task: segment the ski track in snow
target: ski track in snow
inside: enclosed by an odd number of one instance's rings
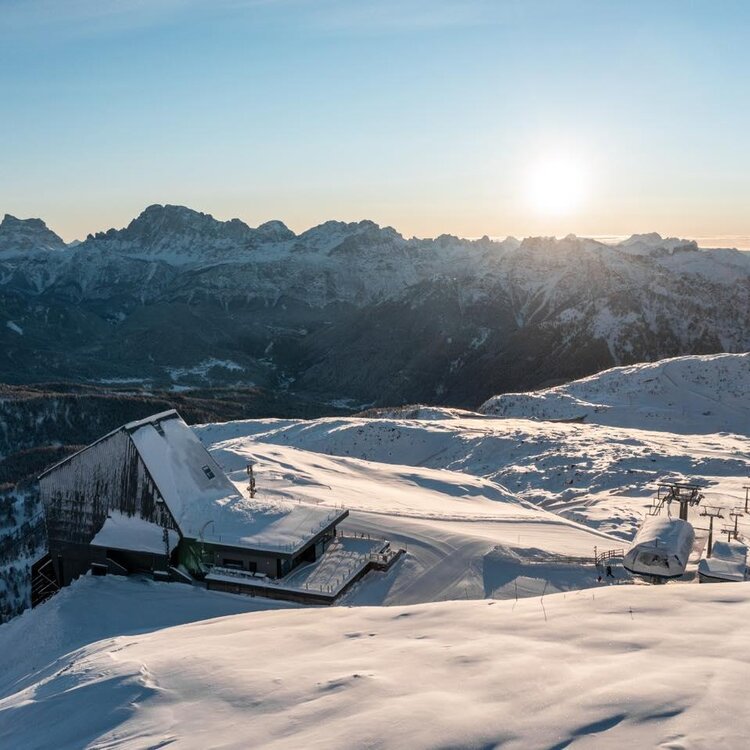
[[[427,420],[335,418],[310,421],[264,420],[198,427],[198,433],[242,491],[245,463],[253,460],[261,496],[271,501],[292,501],[347,506],[351,512],[343,530],[380,536],[409,549],[409,553],[384,580],[372,575],[343,599],[351,604],[404,604],[462,598],[530,596],[585,587],[595,583],[594,568],[561,563],[560,556],[591,557],[594,551],[624,547],[638,528],[659,479],[696,479],[707,485],[707,502],[732,507],[742,502],[750,461],[746,439],[735,435],[684,435],[593,424],[564,424],[515,419],[478,418],[449,411],[443,420],[433,409]]]

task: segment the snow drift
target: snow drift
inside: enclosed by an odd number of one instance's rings
[[[511,602],[461,601],[406,607],[263,611],[154,630],[152,624],[174,605],[184,617],[189,612],[171,599],[175,586],[156,584],[143,583],[89,578],[0,630],[0,746],[18,748],[201,748],[415,748],[502,747],[508,750],[544,750],[568,748],[744,748],[750,729],[744,696],[750,662],[750,587],[744,583],[719,586],[613,587]],[[206,594],[197,598],[203,615],[224,614],[236,597]],[[133,632],[132,601],[138,595],[143,632]],[[46,634],[38,651],[28,650],[28,637]],[[106,624],[95,616],[102,598],[107,602]]]

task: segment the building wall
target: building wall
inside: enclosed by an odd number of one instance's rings
[[[331,528],[312,538],[305,549],[292,558],[285,556],[259,552],[244,548],[213,544],[207,542],[202,544],[199,540],[183,540],[180,546],[180,562],[195,575],[201,575],[200,565],[228,567],[253,572],[262,573],[272,578],[283,577],[300,564],[314,561],[322,555],[330,542],[335,536],[335,528]]]
[[[274,578],[279,576],[279,558],[273,554],[265,555],[241,548],[205,543],[195,540],[183,540],[180,546],[180,562],[195,575],[200,575],[200,570],[198,564],[199,559],[206,565],[215,565],[225,567],[241,567],[232,563],[240,563],[242,570],[258,572]]]
[[[100,556],[92,550],[87,551],[87,546],[102,526],[109,511],[116,510],[129,515],[136,515],[159,525],[177,530],[176,524],[127,433],[121,429],[99,441],[43,476],[39,481],[41,498],[44,505],[50,552],[60,583],[64,585],[88,569],[90,562]]]
[[[219,591],[250,596],[258,596],[272,599],[296,602],[301,604],[330,605],[336,600],[336,596],[322,592],[304,591],[294,591],[286,589],[275,589],[270,586],[254,586],[244,583],[232,583],[224,581],[207,581],[207,589],[211,591]],[[365,570],[359,577],[364,574]]]

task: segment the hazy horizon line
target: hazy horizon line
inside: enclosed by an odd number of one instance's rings
[[[617,234],[573,233],[577,237],[614,245],[624,241],[635,235],[643,235],[657,233],[664,239],[674,238],[696,242],[700,249],[734,249],[745,252],[750,251],[750,234],[730,234],[690,235],[674,234],[657,232],[652,230]],[[533,237],[553,237],[560,240],[572,233],[555,235],[533,233],[529,234],[499,234],[495,233],[471,234],[442,232],[431,235],[404,234],[390,223],[380,223],[372,219],[363,219],[347,221],[342,219],[327,219],[299,231],[292,230],[297,235],[331,221],[340,221],[344,223],[357,223],[361,221],[371,221],[381,227],[390,227],[406,238],[414,238],[422,240],[433,240],[446,235],[474,242],[485,237],[497,243],[512,237],[521,239]],[[42,216],[31,216],[23,218],[6,211],[0,213],[24,221],[31,219],[39,219],[68,245],[78,242],[83,242],[88,236],[117,227],[87,232],[83,237],[77,236],[67,239],[50,225]],[[179,206],[195,212],[204,214],[223,222],[237,219],[253,229],[253,224],[239,217],[232,217],[228,219],[218,219],[213,213],[192,208],[180,204],[159,203],[146,206],[158,205],[165,206],[170,205]],[[255,225],[259,226],[270,221],[279,221],[289,228],[287,223],[279,219],[270,219]],[[144,208],[135,218],[141,215],[146,209]],[[127,227],[130,222],[127,222],[121,229]]]

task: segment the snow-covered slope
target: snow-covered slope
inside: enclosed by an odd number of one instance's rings
[[[742,747],[750,729],[743,702],[748,667],[750,583],[697,586],[686,580],[657,587],[639,585],[615,564],[615,578],[598,583],[593,552],[624,547],[643,517],[658,479],[698,480],[705,487],[706,502],[729,509],[742,503],[750,465],[747,436],[725,432],[695,434],[658,431],[647,409],[629,426],[553,422],[419,408],[377,413],[377,417],[238,421],[197,427],[199,437],[241,492],[247,492],[245,466],[253,461],[260,503],[351,508],[340,532],[386,538],[407,551],[389,571],[366,575],[331,609],[311,609],[144,580],[84,577],[45,603],[0,628],[0,747],[43,748],[269,747],[384,748],[502,747],[532,749],[651,747],[682,748]],[[704,369],[690,370],[692,387],[710,372],[731,372],[735,358],[696,359]],[[723,415],[742,401],[725,388],[715,392]],[[705,538],[700,516],[691,510],[697,537]],[[750,519],[742,516],[738,528],[748,535]],[[696,546],[688,567],[697,568]]]
[[[626,367],[614,368],[562,386],[526,393],[508,393],[491,398],[478,409],[481,413],[493,416],[548,420],[585,418],[585,422],[684,433],[732,432],[750,436],[750,353],[706,356],[688,356]]]
[[[631,376],[636,382],[632,390],[639,394],[644,372],[678,367],[682,380],[670,375],[668,391],[655,390],[645,409],[620,409],[626,425],[546,421],[474,414],[448,409],[375,410],[376,417],[241,421],[197,427],[198,435],[241,488],[247,461],[253,461],[261,495],[277,501],[297,501],[352,508],[351,528],[408,544],[411,554],[384,589],[364,587],[350,596],[351,602],[399,604],[469,596],[505,597],[576,588],[592,583],[591,573],[560,568],[560,556],[590,557],[594,550],[620,547],[636,533],[660,481],[696,481],[705,488],[706,502],[730,509],[742,504],[750,468],[750,445],[742,433],[743,382],[748,354],[679,360],[604,374],[622,391]],[[676,421],[674,403],[689,386],[694,390],[714,384],[714,422],[701,413],[701,429],[688,430],[688,416]],[[681,427],[682,433],[659,430],[664,424]],[[729,418],[735,418],[735,434],[725,431]],[[741,517],[740,529],[750,530],[750,519]]]
[[[745,702],[750,646],[750,584],[711,586],[613,587],[511,602],[452,602],[404,607],[254,612],[154,630],[154,624],[230,612],[237,599],[190,592],[196,599],[194,612],[186,611],[174,585],[88,579],[0,630],[0,746],[29,750],[48,748],[279,748],[506,748],[510,750],[544,750],[568,748],[744,748],[750,728]],[[133,634],[133,600],[144,628]],[[265,605],[263,600],[246,600],[249,606]]]
[[[750,448],[745,438],[733,435],[690,435],[589,424],[554,423],[510,418],[455,418],[440,420],[403,420],[340,418],[309,421],[265,420],[208,425],[197,428],[202,441],[212,449],[216,458],[239,483],[247,459],[256,460],[260,488],[287,498],[312,498],[321,503],[342,503],[395,518],[394,527],[400,515],[444,517],[459,516],[458,506],[472,506],[471,514],[487,515],[485,500],[507,502],[507,495],[621,538],[632,538],[659,479],[671,478],[679,481],[698,480],[707,486],[711,500],[721,504],[741,501],[750,471]],[[404,493],[397,497],[388,492],[393,482],[400,482]],[[420,490],[438,487],[440,492],[431,498]],[[349,479],[367,483],[364,488],[345,485]],[[484,486],[469,482],[467,476],[482,479]]]

